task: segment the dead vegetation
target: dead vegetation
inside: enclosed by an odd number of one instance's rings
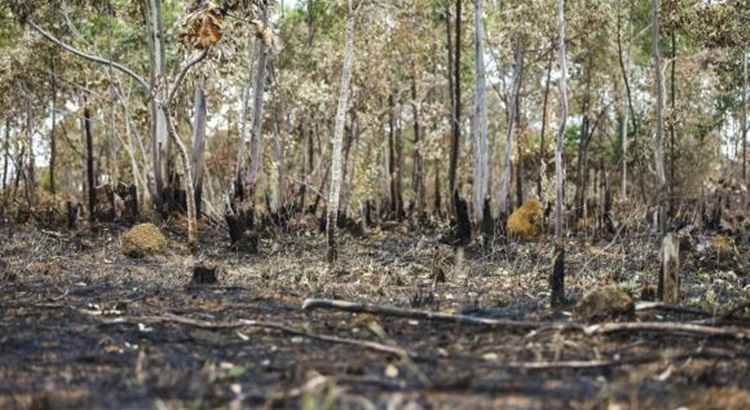
[[[128,231],[111,225],[66,232],[17,225],[2,227],[2,259],[8,264],[0,282],[0,320],[5,328],[0,337],[0,408],[158,407],[163,408],[416,408],[670,408],[743,408],[748,390],[748,344],[745,264],[733,273],[692,269],[704,254],[696,250],[684,254],[683,302],[678,306],[638,301],[642,287],[653,285],[660,267],[656,239],[620,237],[617,242],[572,242],[568,247],[569,297],[580,302],[574,310],[549,310],[546,278],[553,250],[545,241],[515,242],[489,250],[469,245],[457,264],[455,249],[437,244],[438,231],[370,228],[365,236],[347,237],[335,270],[322,261],[325,239],[315,232],[260,237],[261,254],[245,256],[228,248],[222,232],[205,231],[200,253],[192,256],[179,231],[160,229],[173,238],[157,241],[164,252],[142,259],[130,259],[119,248]],[[192,277],[196,265],[218,270],[219,283],[201,283]],[[650,239],[652,246],[633,247]],[[445,281],[435,280],[441,268]]]

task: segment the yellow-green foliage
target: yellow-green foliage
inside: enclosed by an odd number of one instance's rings
[[[512,213],[507,222],[507,229],[510,234],[519,236],[528,239],[535,237],[539,234],[539,229],[543,214],[542,204],[537,199],[530,199]]]
[[[122,253],[129,257],[138,258],[154,254],[163,253],[166,249],[168,243],[165,237],[155,225],[149,223],[137,225],[121,236],[121,249]]]
[[[578,303],[575,309],[575,317],[580,320],[589,321],[593,321],[622,318],[626,319],[630,319],[635,315],[634,303],[629,294],[622,289],[614,285],[599,288],[592,291],[585,295],[583,299]]]

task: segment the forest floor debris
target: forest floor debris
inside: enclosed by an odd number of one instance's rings
[[[221,232],[204,231],[200,254],[192,256],[181,238],[171,231],[166,252],[132,260],[121,253],[118,239],[125,229],[114,226],[50,235],[27,225],[0,227],[0,258],[8,264],[0,281],[0,408],[300,408],[334,402],[336,408],[500,408],[527,409],[582,408],[720,408],[750,408],[750,349],[746,266],[736,265],[730,270],[710,270],[698,252],[685,255],[682,282],[684,298],[679,306],[637,300],[641,287],[654,283],[659,266],[655,238],[622,236],[615,242],[578,239],[568,245],[568,297],[579,301],[589,289],[616,284],[635,298],[635,319],[629,322],[593,324],[574,320],[570,310],[552,311],[548,305],[547,281],[553,245],[542,240],[493,247],[489,252],[468,246],[460,270],[447,270],[446,283],[435,283],[432,267],[439,234],[427,230],[370,230],[366,237],[344,237],[339,266],[330,270],[324,261],[324,236],[308,233],[260,237],[259,254],[248,256],[231,251]],[[222,266],[218,284],[192,285],[191,273],[196,262]]]

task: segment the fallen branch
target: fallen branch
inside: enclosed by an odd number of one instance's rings
[[[554,361],[518,362],[510,362],[501,366],[512,369],[539,370],[570,369],[592,369],[616,367],[631,365],[639,365],[663,361],[676,361],[701,358],[704,359],[718,359],[733,360],[743,356],[718,350],[708,350],[701,349],[691,352],[683,352],[671,354],[654,353],[619,359],[589,360]]]
[[[625,322],[621,323],[608,323],[593,325],[584,328],[585,335],[603,335],[620,332],[646,332],[669,333],[681,333],[701,336],[716,337],[727,337],[742,340],[746,340],[750,339],[750,334],[746,331],[733,327],[720,328],[696,324],[665,322]]]
[[[564,323],[529,321],[521,321],[505,319],[498,319],[484,318],[465,315],[457,315],[438,312],[433,312],[414,309],[408,309],[364,303],[357,303],[339,300],[319,299],[306,299],[303,304],[303,310],[328,309],[357,313],[365,313],[384,316],[391,316],[418,320],[437,321],[479,326],[494,329],[534,330],[542,327],[563,330],[584,330],[581,325],[573,323]]]
[[[635,307],[636,312],[640,312],[654,310],[666,311],[668,312],[694,315],[708,317],[712,317],[712,314],[703,310],[690,308],[673,305],[660,302],[638,302]]]
[[[416,353],[397,347],[375,342],[340,337],[328,335],[315,334],[274,323],[243,319],[229,322],[225,321],[215,322],[194,319],[167,313],[163,315],[157,316],[124,317],[108,320],[102,320],[101,323],[106,325],[123,324],[138,324],[175,323],[210,330],[217,330],[238,329],[246,327],[260,328],[274,330],[287,334],[330,343],[357,346],[368,350],[395,355],[401,357],[406,357],[417,360],[427,360]]]

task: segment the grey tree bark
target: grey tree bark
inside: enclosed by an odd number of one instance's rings
[[[659,233],[663,236],[666,232],[666,184],[666,177],[663,142],[663,110],[664,102],[663,77],[661,55],[659,44],[660,38],[659,30],[660,25],[659,16],[660,0],[651,0],[652,7],[651,14],[652,23],[651,27],[652,31],[652,41],[655,79],[656,111],[655,150],[655,167],[657,179],[657,196],[659,212],[659,219],[658,223]]]
[[[510,193],[511,187],[512,168],[513,138],[517,107],[516,106],[521,83],[520,79],[523,62],[523,50],[519,34],[515,34],[513,50],[514,58],[511,91],[508,97],[507,110],[508,114],[505,150],[501,164],[500,186],[498,192],[498,201],[500,214],[503,218],[507,218],[510,213],[511,207]]]
[[[336,236],[337,220],[342,179],[342,153],[343,137],[348,106],[349,91],[352,73],[354,40],[354,23],[355,17],[352,5],[352,0],[347,0],[348,10],[346,29],[346,40],[343,65],[335,123],[331,161],[331,175],[327,211],[327,236],[328,248],[327,259],[329,264],[335,263],[337,256]]]
[[[455,42],[453,46],[455,52],[455,56],[452,60],[453,78],[451,83],[453,87],[452,92],[452,133],[451,148],[449,162],[449,183],[450,195],[452,198],[457,186],[457,170],[460,152],[461,122],[461,86],[460,82],[461,54],[461,38],[462,0],[455,0],[456,13],[455,34]],[[449,54],[450,52],[450,43],[449,45]]]
[[[51,94],[50,98],[51,108],[50,146],[49,169],[49,191],[54,194],[56,191],[55,174],[57,151],[55,130],[56,124],[56,105],[57,87],[55,71],[55,65],[54,54],[50,59],[50,76]]]
[[[193,185],[195,193],[196,213],[196,217],[200,218],[202,211],[203,183],[204,167],[205,137],[207,110],[205,96],[205,92],[202,84],[198,84],[195,88],[193,110],[194,111],[192,141],[192,168],[195,176]]]
[[[748,65],[747,50],[742,50],[743,66],[743,77],[742,100],[742,133],[741,131],[742,139],[742,168],[743,182],[747,185],[747,136],[748,126],[747,122],[748,112],[747,106],[748,90]]]
[[[484,57],[484,29],[482,21],[483,5],[483,0],[475,0],[475,71],[476,75],[475,92],[475,108],[473,125],[474,145],[474,151],[473,198],[474,215],[478,226],[484,218],[483,211],[485,198],[488,192],[489,175],[488,150],[488,136],[487,113],[485,93],[486,87],[486,79]]]
[[[3,156],[4,158],[3,169],[2,190],[5,191],[8,185],[9,159],[10,161],[10,119],[6,117],[4,135],[3,152],[4,150]]]
[[[556,141],[555,162],[555,187],[556,193],[555,216],[555,236],[556,244],[553,271],[550,277],[551,301],[552,305],[559,305],[565,302],[564,284],[565,268],[564,262],[565,258],[565,250],[563,238],[563,212],[564,190],[564,169],[563,154],[565,131],[568,113],[567,79],[568,73],[566,57],[565,28],[565,12],[564,8],[565,0],[558,0],[559,59],[560,71],[559,87],[560,91],[560,122]]]
[[[252,131],[250,149],[250,155],[251,159],[250,170],[247,180],[247,185],[249,189],[248,195],[254,209],[254,198],[260,170],[261,154],[263,149],[262,138],[264,99],[267,68],[270,52],[262,39],[257,39],[256,55],[258,56],[257,71],[255,76]],[[269,13],[265,6],[262,12],[263,23],[266,27],[269,20]]]
[[[163,206],[164,177],[168,175],[169,170],[165,168],[166,150],[168,135],[165,114],[159,107],[156,98],[152,98],[150,103],[151,117],[152,151],[152,168],[154,176],[155,190],[152,194],[158,208]],[[166,72],[165,54],[161,10],[161,0],[149,0],[148,5],[149,9],[148,20],[150,55],[150,74],[149,93],[153,96],[159,90],[159,82],[164,80]]]

